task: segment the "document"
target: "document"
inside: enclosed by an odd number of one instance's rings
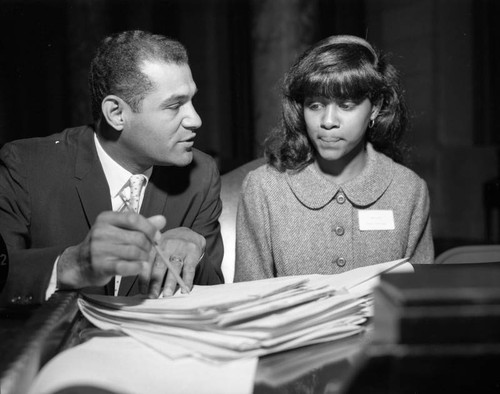
[[[179,293],[172,297],[154,300],[141,298],[84,295],[78,301],[81,312],[92,324],[103,330],[115,330],[172,359],[190,357],[213,362],[226,362],[243,358],[256,357],[317,343],[332,341],[363,333],[367,320],[372,314],[372,290],[380,273],[412,269],[411,265],[403,259],[396,261],[360,268],[337,275],[305,275],[265,279],[261,280],[212,286],[194,286],[190,294]]]
[[[207,394],[251,394],[253,390],[257,358],[241,359],[222,366],[197,360],[192,358],[184,358],[180,360],[171,360],[148,348],[128,336],[107,336],[105,337],[95,337],[82,344],[61,353],[55,357],[43,368],[34,381],[28,394],[84,393],[135,394],[184,394],[188,393]]]
[[[50,394],[63,389],[94,388],[117,393],[137,394],[142,393],[252,393],[259,357],[322,343],[343,343],[350,338],[360,337],[368,328],[366,323],[372,315],[373,291],[381,272],[408,272],[413,267],[404,259],[361,268],[338,275],[311,275],[273,278],[256,281],[210,286],[194,286],[189,295],[178,293],[172,297],[152,300],[139,297],[117,297],[93,295],[82,295],[78,300],[80,311],[95,327],[82,334],[87,340],[82,344],[62,352],[45,365],[33,383],[30,394]],[[276,376],[266,367],[266,382],[274,377],[279,381],[303,372],[286,370],[282,365]],[[348,351],[354,354],[354,347],[348,346]],[[344,352],[339,350],[338,357]]]

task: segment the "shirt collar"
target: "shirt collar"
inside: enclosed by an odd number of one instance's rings
[[[362,206],[366,206],[371,204],[377,200],[385,191],[389,186],[392,181],[394,174],[394,162],[388,157],[376,151],[370,143],[367,143],[367,162],[365,167],[359,175],[344,184],[338,185],[326,179],[319,171],[314,164],[310,164],[300,172],[295,172],[287,171],[286,175],[287,183],[298,200],[306,206],[312,209],[318,209],[322,208],[330,202],[340,190],[344,193],[346,197],[353,205]]]
[[[111,199],[112,198],[116,197],[126,183],[133,174],[121,166],[113,159],[108,155],[98,140],[96,133],[94,133],[94,139],[97,153],[109,186]],[[143,172],[147,180],[145,186],[146,186],[152,173],[152,167]]]

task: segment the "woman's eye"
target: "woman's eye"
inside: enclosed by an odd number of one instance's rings
[[[312,102],[307,105],[307,107],[308,109],[313,110],[317,110],[321,108],[321,104],[317,102]]]
[[[344,110],[348,110],[352,109],[356,107],[356,104],[353,102],[344,102],[339,104],[339,107]]]

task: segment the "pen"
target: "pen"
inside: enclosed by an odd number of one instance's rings
[[[157,243],[156,241],[150,240],[152,242],[154,249],[155,247],[156,252],[167,267],[172,273],[180,287],[184,290],[185,293],[189,294],[190,292],[189,288],[188,287],[179,274],[168,259],[164,256]]]
[[[154,248],[156,252],[160,257],[163,262],[166,266],[172,273],[177,282],[184,292],[188,294],[191,292],[188,287],[171,263],[163,254],[159,247],[158,243],[154,240],[148,237]],[[135,212],[130,205],[128,200],[122,198],[127,208],[131,212]]]

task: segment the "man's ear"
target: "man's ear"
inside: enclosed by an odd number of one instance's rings
[[[124,126],[124,111],[127,104],[123,100],[117,96],[113,95],[107,95],[103,100],[101,106],[103,117],[109,125],[118,131],[122,131]]]

